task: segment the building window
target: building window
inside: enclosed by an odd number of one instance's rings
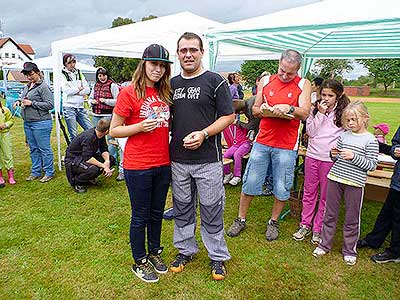
[[[16,56],[13,52],[12,57],[13,58],[17,57]]]
[[[5,53],[5,58],[9,58],[9,53]]]

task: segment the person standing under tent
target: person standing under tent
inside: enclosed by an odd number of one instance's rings
[[[85,130],[94,127],[90,121],[87,111],[84,107],[84,97],[90,93],[90,88],[84,76],[80,70],[75,68],[76,62],[76,58],[72,54],[66,53],[63,57],[63,66],[61,80],[61,86],[63,102],[62,103],[64,117],[68,128],[69,136],[71,142],[77,135],[77,123]]]

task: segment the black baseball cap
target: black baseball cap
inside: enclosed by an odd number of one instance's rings
[[[23,64],[23,71],[22,69],[21,73],[26,74],[27,74],[32,71],[39,72],[39,68],[38,67],[35,63],[31,62],[28,61]]]
[[[169,60],[169,52],[162,46],[158,44],[152,44],[145,49],[142,56],[142,59],[146,61],[163,61],[169,63],[173,63],[173,62]]]

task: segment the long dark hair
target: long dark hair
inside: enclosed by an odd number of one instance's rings
[[[334,122],[337,127],[342,127],[342,115],[344,110],[350,102],[350,100],[344,92],[344,86],[339,81],[332,79],[326,79],[328,80],[324,80],[321,86],[321,92],[323,88],[328,88],[330,89],[335,93],[336,97],[337,104],[335,110],[335,117]],[[317,105],[314,109],[313,114],[315,115],[318,111]]]
[[[5,113],[4,108],[3,108],[1,100],[0,101],[0,108],[3,114]]]

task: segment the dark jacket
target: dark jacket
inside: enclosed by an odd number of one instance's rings
[[[46,83],[42,79],[31,88],[29,88],[29,84],[25,86],[20,99],[26,98],[32,101],[32,106],[26,106],[21,110],[21,114],[24,121],[33,122],[38,121],[51,120],[51,115],[49,111],[54,108],[54,98],[52,93],[50,89]]]
[[[66,151],[65,160],[65,164],[74,163],[72,164],[78,165],[82,162],[85,162],[91,158],[95,156],[98,151],[101,153],[108,152],[105,136],[99,139],[96,134],[95,128],[90,128],[81,133],[72,140]]]
[[[394,172],[391,180],[391,184],[390,187],[395,190],[400,191],[400,158],[394,156],[394,151],[396,147],[400,147],[400,127],[399,127],[396,132],[392,140],[391,156],[396,160],[396,163],[394,168]]]

